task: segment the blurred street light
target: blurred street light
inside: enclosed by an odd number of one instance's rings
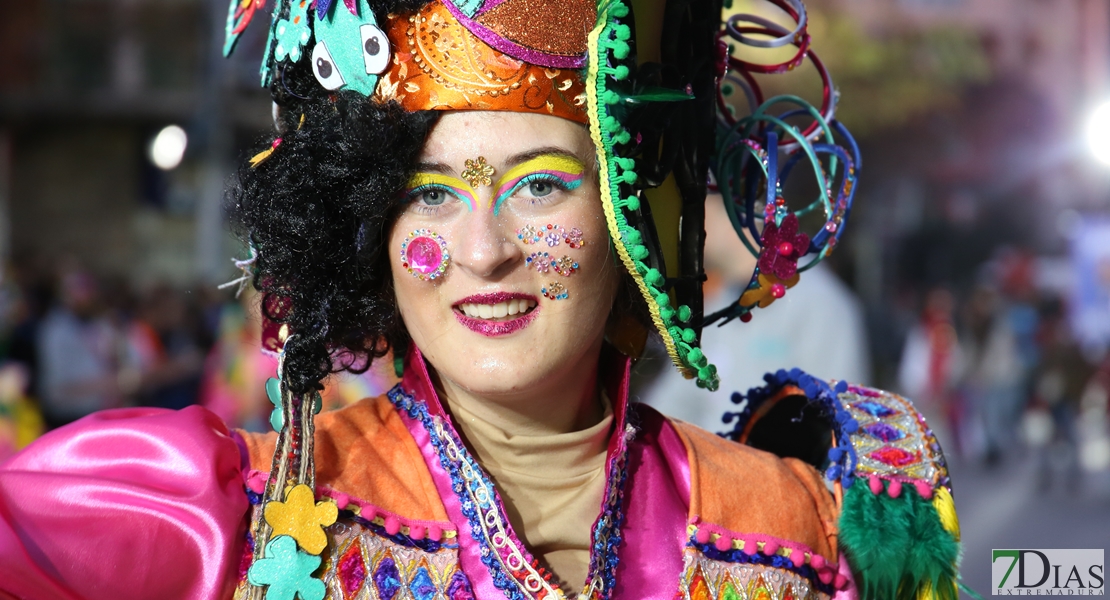
[[[178,125],[169,125],[162,129],[153,140],[150,147],[150,159],[158,168],[168,171],[177,167],[181,162],[186,149],[188,140],[186,132]]]
[[[1099,106],[1092,114],[1088,121],[1086,132],[1088,145],[1096,159],[1105,164],[1110,166],[1110,101]]]

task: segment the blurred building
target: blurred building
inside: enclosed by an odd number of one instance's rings
[[[224,182],[239,154],[268,127],[269,96],[258,87],[257,67],[266,27],[249,29],[235,60],[225,61],[219,54],[227,7],[225,0],[29,0],[5,4],[5,18],[0,21],[0,50],[7,59],[0,64],[0,254],[48,263],[71,256],[99,271],[126,274],[137,281],[169,280],[181,283],[197,279],[218,280],[234,272],[226,258],[237,250],[229,242],[219,209]],[[153,165],[148,155],[154,134],[170,123],[182,126],[189,137],[184,159],[178,168],[166,172]]]

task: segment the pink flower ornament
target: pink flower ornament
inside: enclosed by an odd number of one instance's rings
[[[798,232],[798,220],[795,214],[788,214],[779,225],[769,221],[765,226],[762,235],[762,242],[763,248],[759,258],[758,265],[762,273],[772,274],[782,280],[790,280],[797,272],[797,263],[799,259],[806,251],[809,245],[809,237],[804,233]]]

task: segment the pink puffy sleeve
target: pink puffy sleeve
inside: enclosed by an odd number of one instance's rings
[[[0,466],[0,598],[111,600],[146,598],[175,599],[230,599],[237,580],[240,557],[244,550],[248,502],[243,487],[241,446],[214,414],[197,406],[177,411],[158,409],[123,409],[100,412],[45,436]]]

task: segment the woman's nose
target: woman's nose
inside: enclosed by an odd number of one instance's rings
[[[511,270],[523,257],[522,249],[514,243],[512,234],[501,221],[490,212],[479,209],[464,219],[465,223],[460,229],[460,235],[453,250],[452,260],[457,266],[475,277],[484,278],[498,278]]]

